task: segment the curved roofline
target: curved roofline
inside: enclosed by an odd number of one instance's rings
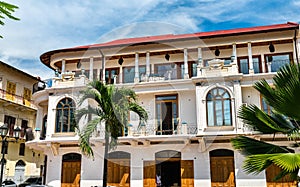
[[[90,49],[100,49],[125,46],[127,45],[140,44],[160,42],[175,41],[195,38],[199,38],[201,39],[218,37],[225,36],[229,36],[247,34],[251,34],[272,31],[298,29],[300,24],[292,22],[288,22],[283,24],[277,24],[264,26],[260,26],[244,28],[233,29],[227,30],[219,30],[215,31],[201,32],[189,34],[180,34],[176,35],[172,34],[152,36],[139,37],[133,38],[127,38],[115,40],[103,43],[80,46],[69,48],[59,49],[50,51],[43,53],[40,57],[41,62],[53,69],[50,65],[50,59],[53,54],[62,52],[83,51]]]

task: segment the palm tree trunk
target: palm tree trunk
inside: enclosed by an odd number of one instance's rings
[[[108,153],[109,137],[109,135],[107,131],[105,131],[105,143],[104,158],[103,174],[103,183],[102,187],[107,187],[107,173],[108,157],[107,159]]]

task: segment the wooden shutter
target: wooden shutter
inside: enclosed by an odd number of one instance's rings
[[[193,160],[181,160],[181,187],[194,187],[194,175]]]
[[[7,80],[7,84],[6,93],[7,91],[6,98],[9,100],[14,100],[14,96],[16,93],[16,84],[12,82],[8,81]]]
[[[210,161],[211,177],[211,186],[214,187],[235,187],[235,183],[234,164],[234,158],[232,157],[227,157],[221,156],[223,157],[210,157]]]
[[[130,185],[130,163],[129,159],[120,159],[114,160],[112,159],[108,161],[108,172],[107,185],[110,186],[125,187],[129,187]]]
[[[62,172],[61,183],[61,187],[79,187],[80,185],[80,180],[81,162],[79,161],[74,161],[68,162],[64,161],[62,165],[63,165]]]
[[[156,181],[155,177],[156,173],[156,165],[155,161],[144,161],[144,170],[143,168],[144,175],[144,179],[143,184],[144,182],[144,187],[156,187]]]
[[[274,178],[278,175],[281,170],[282,169],[273,164],[274,165],[270,165],[266,170],[266,173],[267,187],[297,187],[297,183],[296,182],[289,179],[289,176],[286,176],[279,180],[275,181],[274,182]]]

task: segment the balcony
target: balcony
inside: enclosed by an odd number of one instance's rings
[[[6,90],[0,89],[0,99],[16,104],[25,106],[31,108],[36,109],[35,104],[34,106],[32,100],[30,100],[22,96],[21,96],[14,94],[8,93]]]

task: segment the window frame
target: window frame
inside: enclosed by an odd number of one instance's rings
[[[74,113],[75,113],[76,106],[75,102],[72,98],[68,97],[66,97],[58,101],[55,110],[56,110],[55,119],[55,133],[71,133],[75,132],[75,127],[76,125]],[[67,129],[68,130],[64,131],[64,122],[61,122],[61,115],[63,115],[66,110],[67,112],[67,121],[66,125]],[[65,100],[69,100],[69,102],[67,103],[61,103]],[[60,104],[64,104],[61,108],[58,108],[59,103]],[[72,124],[72,120],[74,120],[74,124]],[[73,104],[75,106],[70,105],[69,103]],[[66,105],[68,105],[68,107],[63,107]],[[73,116],[74,119],[72,119],[72,114]],[[58,111],[61,111],[59,114]]]
[[[232,98],[230,92],[226,89],[222,87],[214,87],[208,91],[205,98],[206,104],[206,124],[208,128],[215,127],[233,127],[233,122],[232,111],[233,113],[232,106]],[[222,107],[222,113],[221,111],[223,121],[222,125],[217,125],[217,119],[216,105],[216,101],[221,101]],[[219,93],[218,89],[224,90],[224,93],[220,95],[228,94],[228,98],[223,98],[219,99],[215,97],[214,97],[210,100],[208,99],[208,95],[212,93],[216,89],[218,94]],[[229,101],[229,114],[230,125],[224,125],[227,123],[224,123],[225,119],[228,119],[226,118],[225,109],[225,101]],[[213,120],[214,124],[209,124],[210,121],[209,118],[210,113],[208,105],[209,104],[208,101],[212,101],[213,113],[212,112],[213,118]]]
[[[269,62],[268,57],[271,56],[273,57],[276,56],[289,55],[289,58],[290,62],[288,63],[292,64],[294,63],[293,58],[293,52],[283,52],[281,53],[274,53],[264,54],[265,66],[266,72],[271,72],[269,73],[273,72],[272,69],[272,67],[269,71],[268,64]]]

